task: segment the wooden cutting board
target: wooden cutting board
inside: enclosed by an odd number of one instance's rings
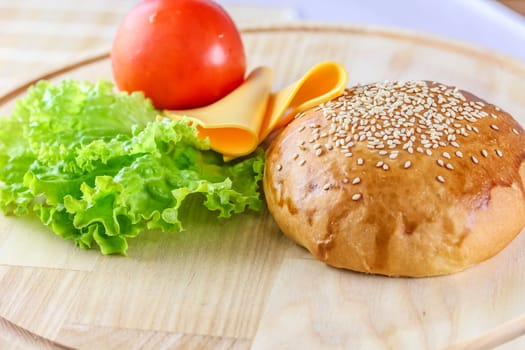
[[[33,346],[50,348],[67,346],[84,349],[230,348],[235,349],[375,349],[396,348],[436,349],[482,337],[498,326],[496,333],[512,338],[520,333],[519,323],[505,323],[525,313],[525,237],[523,233],[496,257],[466,271],[449,276],[422,279],[388,278],[337,270],[315,260],[305,251],[284,238],[267,211],[239,215],[228,221],[219,221],[212,214],[190,207],[185,233],[148,232],[131,241],[128,257],[102,256],[96,251],[81,250],[55,236],[38,222],[27,218],[0,217],[0,347],[29,348]],[[525,125],[525,66],[518,62],[475,47],[415,33],[351,26],[295,25],[242,30],[250,68],[266,64],[275,70],[275,88],[284,86],[301,76],[308,68],[322,60],[336,60],[345,64],[350,74],[350,85],[378,80],[424,79],[457,85],[502,106]],[[111,78],[110,63],[105,53],[47,74],[45,78],[57,80],[68,78],[96,80]],[[0,100],[0,115],[10,113],[13,101],[28,86],[23,86]],[[520,338],[507,345],[523,348],[525,341]],[[501,336],[489,344],[496,344],[504,340]]]

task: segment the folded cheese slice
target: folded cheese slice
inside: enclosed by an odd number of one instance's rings
[[[222,99],[210,105],[194,109],[165,111],[165,116],[174,119],[181,119],[186,118],[196,123],[199,133],[199,137],[210,139],[210,147],[223,155],[226,160],[249,154],[274,130],[283,126],[290,122],[294,116],[303,111],[342,94],[347,84],[348,75],[345,69],[341,64],[331,61],[326,61],[318,64],[311,68],[301,79],[278,91],[272,93],[273,71],[268,67],[258,67],[251,72],[243,84]]]

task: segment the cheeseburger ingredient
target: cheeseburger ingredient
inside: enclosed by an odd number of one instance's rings
[[[205,0],[150,0],[140,2],[124,19],[115,36],[111,52],[111,60],[114,78],[119,88],[124,91],[143,91],[158,109],[185,109],[203,106],[218,100],[239,86],[243,82],[246,66],[244,48],[238,30],[226,11],[213,1]]]
[[[324,61],[310,68],[303,77],[289,85],[275,92],[271,91],[274,74],[270,67],[258,67],[251,72],[241,86],[225,97],[210,105],[200,108],[178,111],[174,110],[166,111],[166,115],[174,119],[185,117],[197,123],[200,135],[210,138],[210,148],[222,154],[228,159],[251,154],[264,139],[273,132],[289,122],[298,113],[342,94],[347,82],[347,71],[341,64],[331,61]]]
[[[340,97],[312,109],[292,122],[273,142],[267,156],[264,185],[268,207],[284,233],[328,264],[359,271],[389,275],[424,276],[455,272],[493,256],[509,243],[525,225],[525,199],[524,182],[525,138],[521,126],[507,113],[467,92],[442,84],[423,82],[382,82],[352,88]]]
[[[258,182],[262,176],[264,161],[261,152],[242,160],[224,163],[220,154],[210,151],[208,141],[199,139],[195,128],[184,121],[154,120],[158,112],[141,93],[116,93],[111,83],[102,81],[96,84],[66,80],[56,85],[43,80],[30,89],[26,97],[18,101],[12,114],[0,119],[0,205],[4,213],[11,215],[35,215],[61,237],[73,240],[79,247],[89,248],[96,242],[103,254],[126,253],[128,238],[136,236],[145,229],[178,230],[182,228],[179,208],[191,194],[200,194],[203,198],[203,206],[225,218],[248,209],[259,210],[261,206],[258,190]]]

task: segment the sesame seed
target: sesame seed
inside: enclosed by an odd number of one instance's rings
[[[493,124],[490,125],[490,126],[493,130],[498,131],[499,131],[499,127],[497,125]]]
[[[482,156],[486,158],[487,156],[488,158],[488,154],[487,150],[483,149],[482,149],[480,153],[481,153]]]
[[[436,161],[438,165],[443,167],[445,164],[443,160],[441,159],[439,159]]]
[[[344,184],[348,184],[350,182],[348,178],[344,177],[346,178],[342,178],[344,179],[342,180]]]
[[[376,167],[380,168],[381,167],[385,164],[384,163],[383,161],[379,161],[376,163]]]
[[[297,154],[296,152],[293,156],[293,160],[296,160],[299,156],[298,152]]]
[[[512,132],[517,135],[519,135],[519,133],[517,129],[513,128],[512,127]]]
[[[479,162],[479,161],[475,156],[471,156],[471,159],[474,164],[478,164]]]
[[[303,132],[301,131],[305,130],[305,126],[303,125],[298,129],[299,132]]]
[[[358,177],[357,177],[353,179],[352,184],[355,185],[359,184],[361,181],[362,180]]]
[[[446,166],[447,169],[450,170],[454,170],[454,167],[451,163],[447,163]]]
[[[478,128],[473,124],[484,118],[498,119],[491,115],[493,106],[477,101],[469,101],[459,89],[441,84],[432,85],[422,81],[394,82],[385,81],[373,84],[359,85],[336,99],[321,104],[320,108],[329,126],[327,131],[321,129],[320,124],[307,124],[311,129],[311,143],[319,142],[320,138],[327,138],[324,150],[338,149],[346,154],[357,143],[364,143],[368,149],[377,150],[379,155],[386,156],[393,160],[399,158],[399,152],[404,150],[410,154],[417,152],[431,156],[435,153],[441,153],[438,149],[453,146],[459,151],[461,147],[458,136],[468,137],[472,132],[479,133]],[[443,158],[451,159],[450,154],[443,152]],[[498,125],[492,124],[491,128],[499,131]],[[455,152],[456,156],[462,158],[462,153]],[[376,167],[383,168],[384,162]],[[358,159],[358,165],[363,165]]]
[[[502,158],[503,156],[503,154],[501,150],[497,149],[495,151],[498,157]]]
[[[404,168],[406,169],[410,168],[412,163],[410,162],[412,161],[406,161],[404,164]]]
[[[462,158],[463,157],[463,153],[462,152],[458,150],[458,151],[455,152],[455,154],[458,158]]]
[[[351,198],[353,201],[357,201],[361,199],[362,197],[361,193],[357,193],[353,194]]]
[[[277,167],[277,171],[281,171],[283,168],[284,167],[280,164],[278,164]]]
[[[364,164],[364,160],[362,158],[358,158],[357,161],[357,165],[361,165],[360,166]]]
[[[323,190],[328,191],[330,189],[331,185],[332,184],[328,183],[323,186]]]
[[[443,176],[439,175],[436,177],[437,181],[438,181],[442,183],[445,183],[445,180]]]
[[[302,162],[299,163],[300,166],[303,166],[306,162],[306,160],[304,159],[300,161]]]
[[[389,165],[385,163],[385,164],[382,165],[382,169],[386,171],[390,169]]]
[[[315,151],[315,155],[318,156],[322,155],[323,152],[322,149],[318,149]]]

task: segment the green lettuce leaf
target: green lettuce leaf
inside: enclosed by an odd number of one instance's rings
[[[18,101],[12,114],[0,119],[0,207],[6,215],[35,215],[58,235],[65,239],[71,239],[81,248],[92,248],[95,242],[103,254],[126,254],[128,238],[134,237],[148,229],[160,229],[166,231],[178,231],[184,229],[178,212],[189,195],[198,195],[203,198],[202,205],[224,219],[248,209],[259,211],[262,205],[259,189],[264,167],[264,152],[258,149],[253,155],[230,162],[224,162],[221,155],[209,149],[209,141],[197,138],[197,129],[186,121],[175,121],[163,118],[157,120],[156,116],[160,114],[141,93],[128,94],[116,92],[112,84],[104,81],[93,83],[70,80],[65,80],[57,84],[43,80],[28,90],[27,96]]]

